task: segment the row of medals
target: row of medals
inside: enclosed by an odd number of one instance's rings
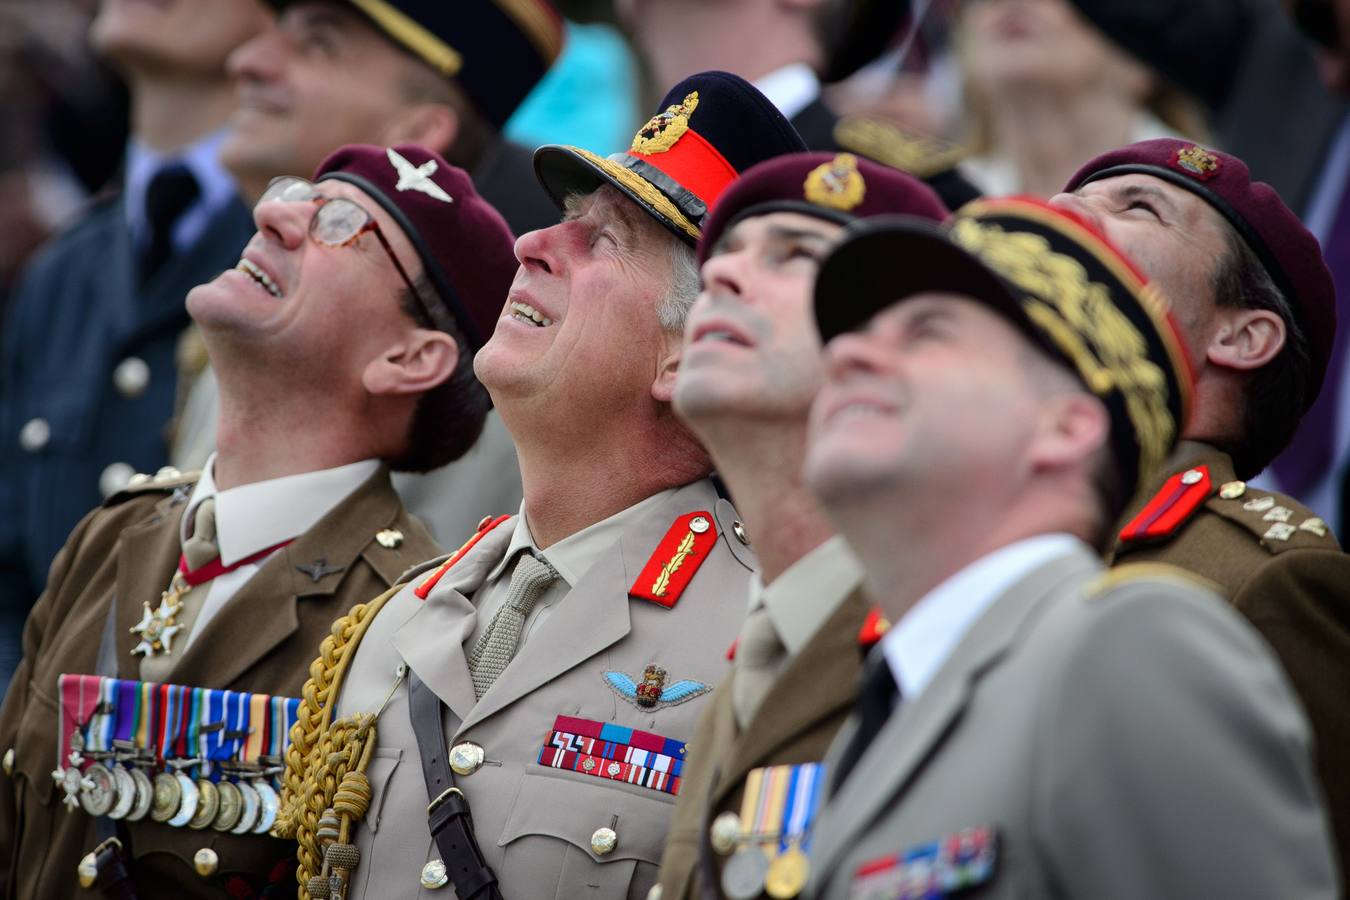
[[[771,848],[776,848],[781,838],[779,833],[753,834],[744,829],[740,816],[733,812],[724,812],[715,819],[710,830],[710,842],[714,850],[721,855],[732,854],[722,869],[721,887],[728,900],[752,900],[766,894],[775,900],[789,900],[799,895],[806,885],[810,869],[809,858],[795,839],[782,852],[773,854]]]
[[[188,777],[184,770],[200,763],[201,759],[167,760],[168,769],[151,776],[145,771],[154,765],[153,754],[116,740],[114,751],[82,753],[85,744],[78,730],[72,735],[69,765],[51,773],[65,793],[64,802],[71,811],[78,805],[91,815],[136,821],[147,818],[173,826],[201,830],[209,828],[238,835],[267,833],[275,822],[280,799],[269,778],[283,770],[274,757],[260,757],[261,767],[221,767],[233,780]],[[79,767],[86,758],[97,760],[82,772]]]

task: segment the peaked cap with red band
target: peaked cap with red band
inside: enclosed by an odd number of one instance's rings
[[[357,186],[393,218],[418,253],[427,279],[434,288],[433,296],[420,298],[425,311],[439,330],[450,330],[451,320],[460,326],[474,352],[491,336],[518,266],[511,231],[496,209],[479,196],[469,175],[435,153],[411,144],[389,148],[367,145],[348,145],[337,150],[318,166],[314,181],[339,180]]]
[[[351,0],[345,0],[381,34],[446,77],[455,78],[483,117],[500,129],[557,58],[564,43],[563,20],[549,0]],[[283,9],[299,0],[266,0],[275,8]]]
[[[713,207],[697,247],[700,266],[708,257],[723,233],[745,218],[775,212],[794,212],[846,225],[859,220],[885,214],[911,215],[938,222],[949,216],[949,211],[936,192],[922,180],[900,170],[846,153],[813,152],[784,155],[755,165],[734,182]]]
[[[559,145],[540,146],[533,157],[537,178],[560,210],[570,194],[589,194],[606,183],[616,187],[690,246],[696,243],[709,210],[734,179],[755,164],[773,157],[807,150],[799,134],[765,96],[746,80],[726,72],[710,71],[688,77],[671,89],[661,103],[660,110],[637,132],[628,151],[603,157],[579,147]]]
[[[1165,138],[1139,142],[1094,158],[1071,177],[1064,190],[1070,193],[1093,181],[1131,174],[1143,174],[1159,178],[1197,195],[1217,211],[1250,247],[1292,306],[1307,339],[1311,357],[1310,383],[1304,401],[1305,412],[1317,398],[1329,363],[1336,327],[1335,287],[1316,239],[1268,183],[1253,181],[1246,165],[1237,157],[1178,139]]]
[[[1190,409],[1191,374],[1180,339],[1161,302],[1131,264],[1085,222],[1033,198],[1009,198],[968,203],[941,227],[911,216],[884,216],[854,224],[821,265],[815,289],[815,315],[823,341],[862,327],[874,314],[912,296],[932,292],[957,294],[982,302],[1005,317],[1049,357],[1065,365],[1106,408],[1111,420],[1110,442],[1126,497],[1135,494],[1171,454]]]

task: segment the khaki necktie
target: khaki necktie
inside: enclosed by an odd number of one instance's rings
[[[737,642],[733,666],[732,694],[733,708],[738,726],[742,729],[747,728],[753,716],[765,698],[787,657],[787,651],[772,623],[766,607],[761,604],[748,615]]]
[[[196,571],[219,556],[215,516],[215,497],[210,497],[200,503],[196,509],[194,517],[194,526],[191,534],[183,543],[183,552],[189,571]]]
[[[471,650],[468,663],[472,676],[476,697],[481,698],[505,669],[516,653],[526,619],[543,591],[558,577],[558,573],[548,562],[529,553],[522,553],[512,573],[506,601],[498,610]]]
[[[162,682],[169,680],[171,671],[184,654],[212,582],[206,581],[178,595],[179,608],[174,618],[175,624],[181,627],[173,639],[173,652],[145,656],[141,660],[138,671],[143,681]],[[190,571],[195,571],[219,558],[215,513],[215,498],[211,497],[201,502],[195,509],[191,534],[182,544],[182,553]]]

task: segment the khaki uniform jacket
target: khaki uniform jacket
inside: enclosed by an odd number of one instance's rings
[[[1285,675],[1258,635],[1216,596],[1174,569],[1104,572],[1098,559],[1084,548],[1053,558],[1004,591],[973,625],[919,696],[901,703],[825,806],[814,830],[809,897],[845,899],[868,864],[979,825],[997,829],[997,854],[991,874],[969,892],[978,898],[1303,898],[1337,897],[1334,857],[1312,765],[1310,731]],[[850,717],[826,760],[834,763],[857,727]]]
[[[1235,480],[1230,457],[1209,446],[1184,442],[1150,491],[1136,502],[1141,508],[1171,476],[1197,466],[1207,469],[1212,484],[1209,497],[1169,535],[1147,542],[1116,543],[1111,556],[1118,563],[1153,561],[1174,565],[1214,582],[1274,649],[1298,692],[1313,728],[1319,775],[1326,794],[1343,870],[1350,864],[1350,558],[1338,547],[1335,535],[1296,527],[1306,522],[1319,523],[1311,511],[1288,496],[1248,487],[1231,499],[1219,495],[1222,486]],[[1289,511],[1288,524],[1296,529],[1286,540],[1264,537],[1279,517],[1278,507]]]
[[[743,732],[737,725],[732,702],[734,673],[720,684],[705,710],[692,745],[698,750],[692,753],[661,864],[660,879],[662,900],[681,900],[704,897],[706,891],[720,891],[721,868],[726,859],[713,852],[709,840],[710,823],[722,812],[740,813],[746,776],[756,767],[820,761],[853,706],[862,659],[857,637],[870,608],[857,590],[849,596],[794,659],[790,661]]]
[[[0,778],[0,888],[9,900],[100,896],[77,887],[76,864],[96,843],[94,820],[81,810],[67,814],[51,775],[57,759],[58,676],[63,673],[95,673],[104,627],[114,628],[118,677],[138,680],[139,658],[130,655],[137,638],[128,630],[141,619],[143,600],[154,605],[169,582],[180,556],[179,524],[193,481],[186,478],[158,481],[115,496],[80,522],[53,564],[50,579],[25,628],[23,660],[0,711],[0,746],[15,750],[13,775]],[[383,467],[307,532],[272,556],[204,628],[170,672],[173,683],[299,697],[316,647],[337,614],[387,588],[412,562],[438,550],[423,527],[405,513]],[[240,872],[266,879],[279,862],[293,855],[293,845],[265,836],[239,836],[167,826],[147,819],[118,828],[140,897],[227,897],[225,879]],[[193,869],[193,855],[201,847],[213,848],[220,860],[218,874],[204,881]],[[374,538],[384,528],[398,529],[405,536],[400,547],[384,548]],[[317,580],[298,569],[318,559],[332,572]],[[287,890],[293,876],[285,871]]]
[[[473,596],[505,552],[514,527],[514,517],[489,532],[445,574],[423,602],[413,593],[420,576],[384,605],[360,643],[340,692],[337,717],[378,710],[403,662],[443,701],[449,745],[470,741],[482,748],[486,761],[476,772],[455,777],[471,808],[477,841],[508,900],[565,900],[643,898],[653,883],[676,797],[658,790],[538,764],[559,715],[636,728],[688,743],[710,694],[647,711],[614,692],[603,677],[608,670],[625,673],[639,681],[647,664],[664,666],[672,683],[687,678],[712,687],[730,670],[726,653],[743,620],[753,556],[732,534],[735,510],[704,480],[683,487],[628,528],[615,546],[585,572],[534,631],[493,686],[476,702],[464,645],[477,622]],[[421,888],[423,865],[439,857],[427,824],[428,795],[409,715],[407,688],[400,686],[378,720],[378,743],[368,770],[373,796],[366,817],[354,829],[361,862],[351,875],[349,897],[388,900],[454,897],[453,887]],[[672,609],[628,596],[628,590],[678,516],[698,510],[713,510],[718,539]],[[604,856],[592,851],[592,834],[606,826],[617,832],[617,845]]]

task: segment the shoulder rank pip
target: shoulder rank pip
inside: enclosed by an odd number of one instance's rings
[[[1128,543],[1158,539],[1169,536],[1195,512],[1212,493],[1212,480],[1207,466],[1200,465],[1175,474],[1167,480],[1159,491],[1121,531],[1118,538],[1123,542]]]
[[[647,600],[672,609],[719,538],[711,511],[699,510],[679,517],[664,536],[628,591],[630,597]]]
[[[1234,481],[1223,485],[1219,490],[1217,498],[1208,504],[1208,509],[1250,532],[1268,552],[1277,553],[1287,549],[1310,548],[1335,550],[1339,547],[1337,539],[1323,519],[1313,515],[1312,511],[1287,496],[1249,488],[1243,481]]]

